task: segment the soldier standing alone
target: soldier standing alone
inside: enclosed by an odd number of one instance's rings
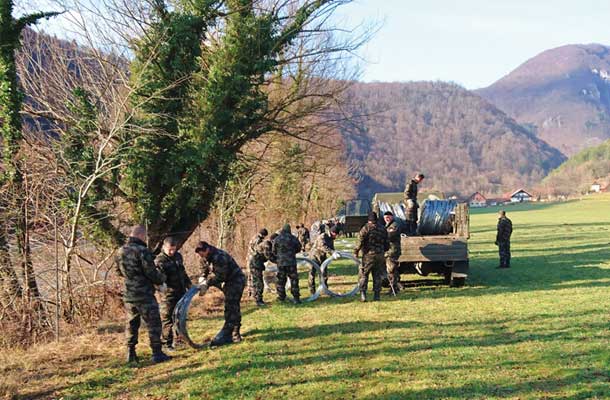
[[[246,283],[246,278],[238,264],[235,261],[228,253],[211,245],[203,241],[197,245],[195,252],[202,258],[202,275],[199,280],[199,284],[201,289],[201,293],[205,293],[210,286],[214,286],[222,290],[225,298],[224,305],[224,313],[225,323],[221,329],[211,342],[210,346],[220,346],[235,342],[240,342],[242,339],[240,332],[241,322],[241,314],[240,303]]]
[[[301,226],[297,226],[297,231],[298,239],[301,244],[302,249],[304,252],[307,248],[307,246],[310,242],[310,233],[308,229],[306,228],[304,224],[299,225]]]
[[[251,286],[251,292],[256,302],[256,306],[265,306],[263,299],[263,288],[264,290],[263,274],[265,267],[265,263],[267,260],[266,238],[268,235],[267,229],[263,228],[249,243],[248,255],[249,283]]]
[[[313,258],[319,266],[330,256],[335,255],[334,242],[337,236],[337,231],[336,227],[332,227],[329,234],[321,230],[321,233],[312,244],[311,254]],[[316,271],[315,267],[310,267],[308,282],[309,289],[311,294],[315,293],[316,289],[315,285]],[[325,284],[327,284],[328,270],[325,270],[323,278]]]
[[[510,261],[511,257],[510,248],[510,239],[512,232],[512,221],[506,217],[505,211],[501,210],[499,213],[499,218],[497,226],[497,234],[495,243],[499,249],[499,253],[500,263],[498,268],[510,268]]]
[[[385,228],[387,232],[389,244],[389,249],[385,254],[386,266],[389,282],[393,293],[398,293],[400,289],[399,288],[400,279],[399,264],[398,260],[401,254],[401,231],[400,227],[394,218],[393,213],[388,211],[389,212],[384,213]]]
[[[161,334],[162,330],[158,303],[154,295],[155,291],[154,285],[164,285],[166,277],[154,264],[153,257],[145,242],[147,234],[145,226],[138,225],[134,227],[127,242],[118,252],[117,261],[119,273],[124,279],[124,290],[123,297],[127,314],[126,335],[128,350],[127,359],[128,363],[138,363],[138,358],[136,352],[136,346],[138,342],[138,333],[142,318],[147,326],[152,354],[152,363],[158,363],[166,361],[172,358],[162,352]]]
[[[406,210],[406,234],[411,236],[416,235],[417,230],[418,214],[419,205],[417,200],[418,194],[418,184],[424,180],[424,174],[419,173],[407,185],[404,193]]]
[[[174,350],[173,324],[174,326],[173,312],[178,302],[190,287],[192,283],[185,270],[182,256],[177,250],[177,240],[171,236],[164,239],[161,253],[156,257],[155,262],[156,266],[165,274],[166,278],[167,289],[163,295],[163,301],[161,309],[162,329],[162,341],[168,350]]]
[[[361,297],[361,301],[366,301],[366,293],[368,285],[369,274],[372,273],[373,279],[373,283],[374,301],[380,300],[381,284],[381,280],[385,266],[385,261],[384,254],[389,248],[387,232],[383,226],[379,225],[377,216],[374,212],[369,214],[367,224],[359,231],[356,247],[354,251],[355,256],[358,257],[361,250],[363,252],[362,263],[359,270],[359,285]]]
[[[296,254],[301,251],[301,245],[297,238],[291,232],[290,224],[286,224],[278,236],[273,242],[273,253],[278,267],[277,280],[277,284],[276,288],[279,301],[285,301],[286,297],[286,286],[287,278],[290,279],[291,286],[291,290],[294,300],[297,304],[301,303],[300,297],[298,273],[297,269]]]

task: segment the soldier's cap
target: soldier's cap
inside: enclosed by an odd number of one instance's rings
[[[499,213],[499,215],[503,216],[507,215],[506,214],[505,210],[500,210]]]
[[[208,250],[211,246],[205,241],[200,241],[197,245],[195,251],[196,253],[200,251],[204,251]]]
[[[259,233],[262,236],[267,236],[268,234],[268,233],[267,229],[264,228],[260,230]]]
[[[291,233],[289,232],[291,232],[291,228],[290,224],[286,223],[283,227],[282,230],[285,232]]]
[[[368,216],[368,221],[371,222],[377,222],[378,218],[376,213],[374,212],[370,212]]]
[[[387,211],[382,215],[387,216],[393,216],[393,213],[389,211]]]

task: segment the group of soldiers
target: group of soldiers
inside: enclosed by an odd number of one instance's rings
[[[212,286],[218,287],[224,294],[224,325],[211,342],[212,347],[241,341],[241,299],[247,283],[258,307],[266,306],[263,298],[264,286],[263,275],[267,261],[277,264],[277,300],[286,301],[286,284],[289,279],[291,293],[295,303],[301,304],[296,254],[307,249],[310,257],[320,266],[330,257],[336,259],[341,256],[335,249],[334,242],[340,231],[338,225],[325,223],[316,225],[314,236],[303,224],[297,225],[296,236],[292,234],[291,226],[287,224],[279,231],[270,235],[267,229],[261,229],[249,243],[248,254],[248,279],[234,259],[225,251],[217,248],[204,241],[198,243],[195,250],[201,261],[201,275],[198,281],[201,296]],[[147,325],[153,363],[165,362],[171,358],[162,350],[174,351],[174,311],[178,302],[193,285],[186,272],[182,256],[178,250],[178,241],[172,236],[164,238],[160,253],[155,258],[146,244],[147,232],[145,227],[139,225],[133,228],[127,242],[118,252],[117,263],[120,275],[124,278],[124,292],[123,297],[127,314],[126,335],[128,363],[138,363],[136,350],[139,329],[142,319]],[[371,274],[373,282],[373,300],[380,300],[383,275],[387,274],[391,292],[395,295],[400,291],[399,258],[401,254],[401,228],[391,212],[385,212],[381,221],[373,211],[368,217],[367,224],[360,230],[354,252],[355,257],[363,256],[357,275],[361,301],[367,301],[368,280]],[[510,268],[510,238],[512,231],[512,223],[501,210],[499,217],[496,243],[499,247],[500,259],[500,268]],[[417,231],[417,186],[425,177],[419,173],[407,186],[405,193],[407,224],[405,233],[412,234]],[[315,294],[317,269],[311,266],[308,277],[308,287],[311,294]],[[160,309],[155,296],[156,289],[161,293],[162,304]],[[327,269],[324,269],[322,278],[327,285]]]
[[[126,244],[118,251],[117,262],[119,273],[124,279],[123,299],[127,314],[126,334],[127,354],[127,363],[139,363],[136,351],[139,329],[142,319],[147,326],[152,355],[152,363],[159,363],[172,359],[163,350],[174,351],[174,310],[178,302],[192,285],[184,266],[182,255],[177,250],[178,241],[172,236],[164,238],[161,250],[155,258],[146,244],[147,232],[144,226],[138,225],[132,229]],[[218,287],[224,294],[224,325],[211,342],[212,347],[240,341],[241,314],[240,305],[246,282],[246,278],[237,262],[226,252],[203,241],[198,243],[195,252],[200,257],[202,270],[198,283],[202,295],[212,286]],[[155,296],[156,289],[161,293],[162,304],[160,309]]]

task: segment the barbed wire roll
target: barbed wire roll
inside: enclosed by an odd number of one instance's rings
[[[188,317],[188,313],[192,299],[201,292],[199,285],[193,285],[187,292],[178,302],[174,310],[173,317],[174,315],[174,330],[177,336],[181,338],[190,346],[196,349],[200,349],[206,346],[209,342],[196,343],[190,338],[187,325]]]
[[[452,233],[452,216],[458,203],[454,200],[426,200],[423,205],[419,219],[418,230],[418,234],[423,235],[444,235]]]
[[[298,266],[299,265],[306,265],[313,266],[317,273],[319,282],[321,282],[318,286],[315,293],[308,297],[302,300],[305,302],[309,302],[317,300],[321,295],[324,291],[322,283],[321,267],[313,260],[307,257],[307,253],[301,253],[296,256]],[[276,277],[278,270],[277,265],[268,263],[263,274],[264,289],[275,294],[276,292],[274,285],[276,283],[271,281],[269,274],[273,272]],[[287,280],[287,289],[290,288],[290,280]]]
[[[344,293],[340,293],[332,291],[322,279],[322,285],[325,293],[332,297],[338,297],[340,298],[354,296],[359,291],[359,287],[358,282],[355,286],[351,291]],[[348,259],[353,260],[357,267],[361,266],[360,265],[360,260],[350,253],[346,252],[339,251],[337,253],[340,255],[340,259]],[[330,257],[322,263],[321,270],[321,275],[327,270],[329,266],[335,259]]]

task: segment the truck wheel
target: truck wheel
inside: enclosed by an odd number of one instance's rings
[[[444,272],[444,284],[449,285],[451,285],[451,270]]]
[[[460,288],[464,286],[466,278],[462,277],[459,278],[455,277],[457,278],[453,278],[451,283],[451,287]]]

